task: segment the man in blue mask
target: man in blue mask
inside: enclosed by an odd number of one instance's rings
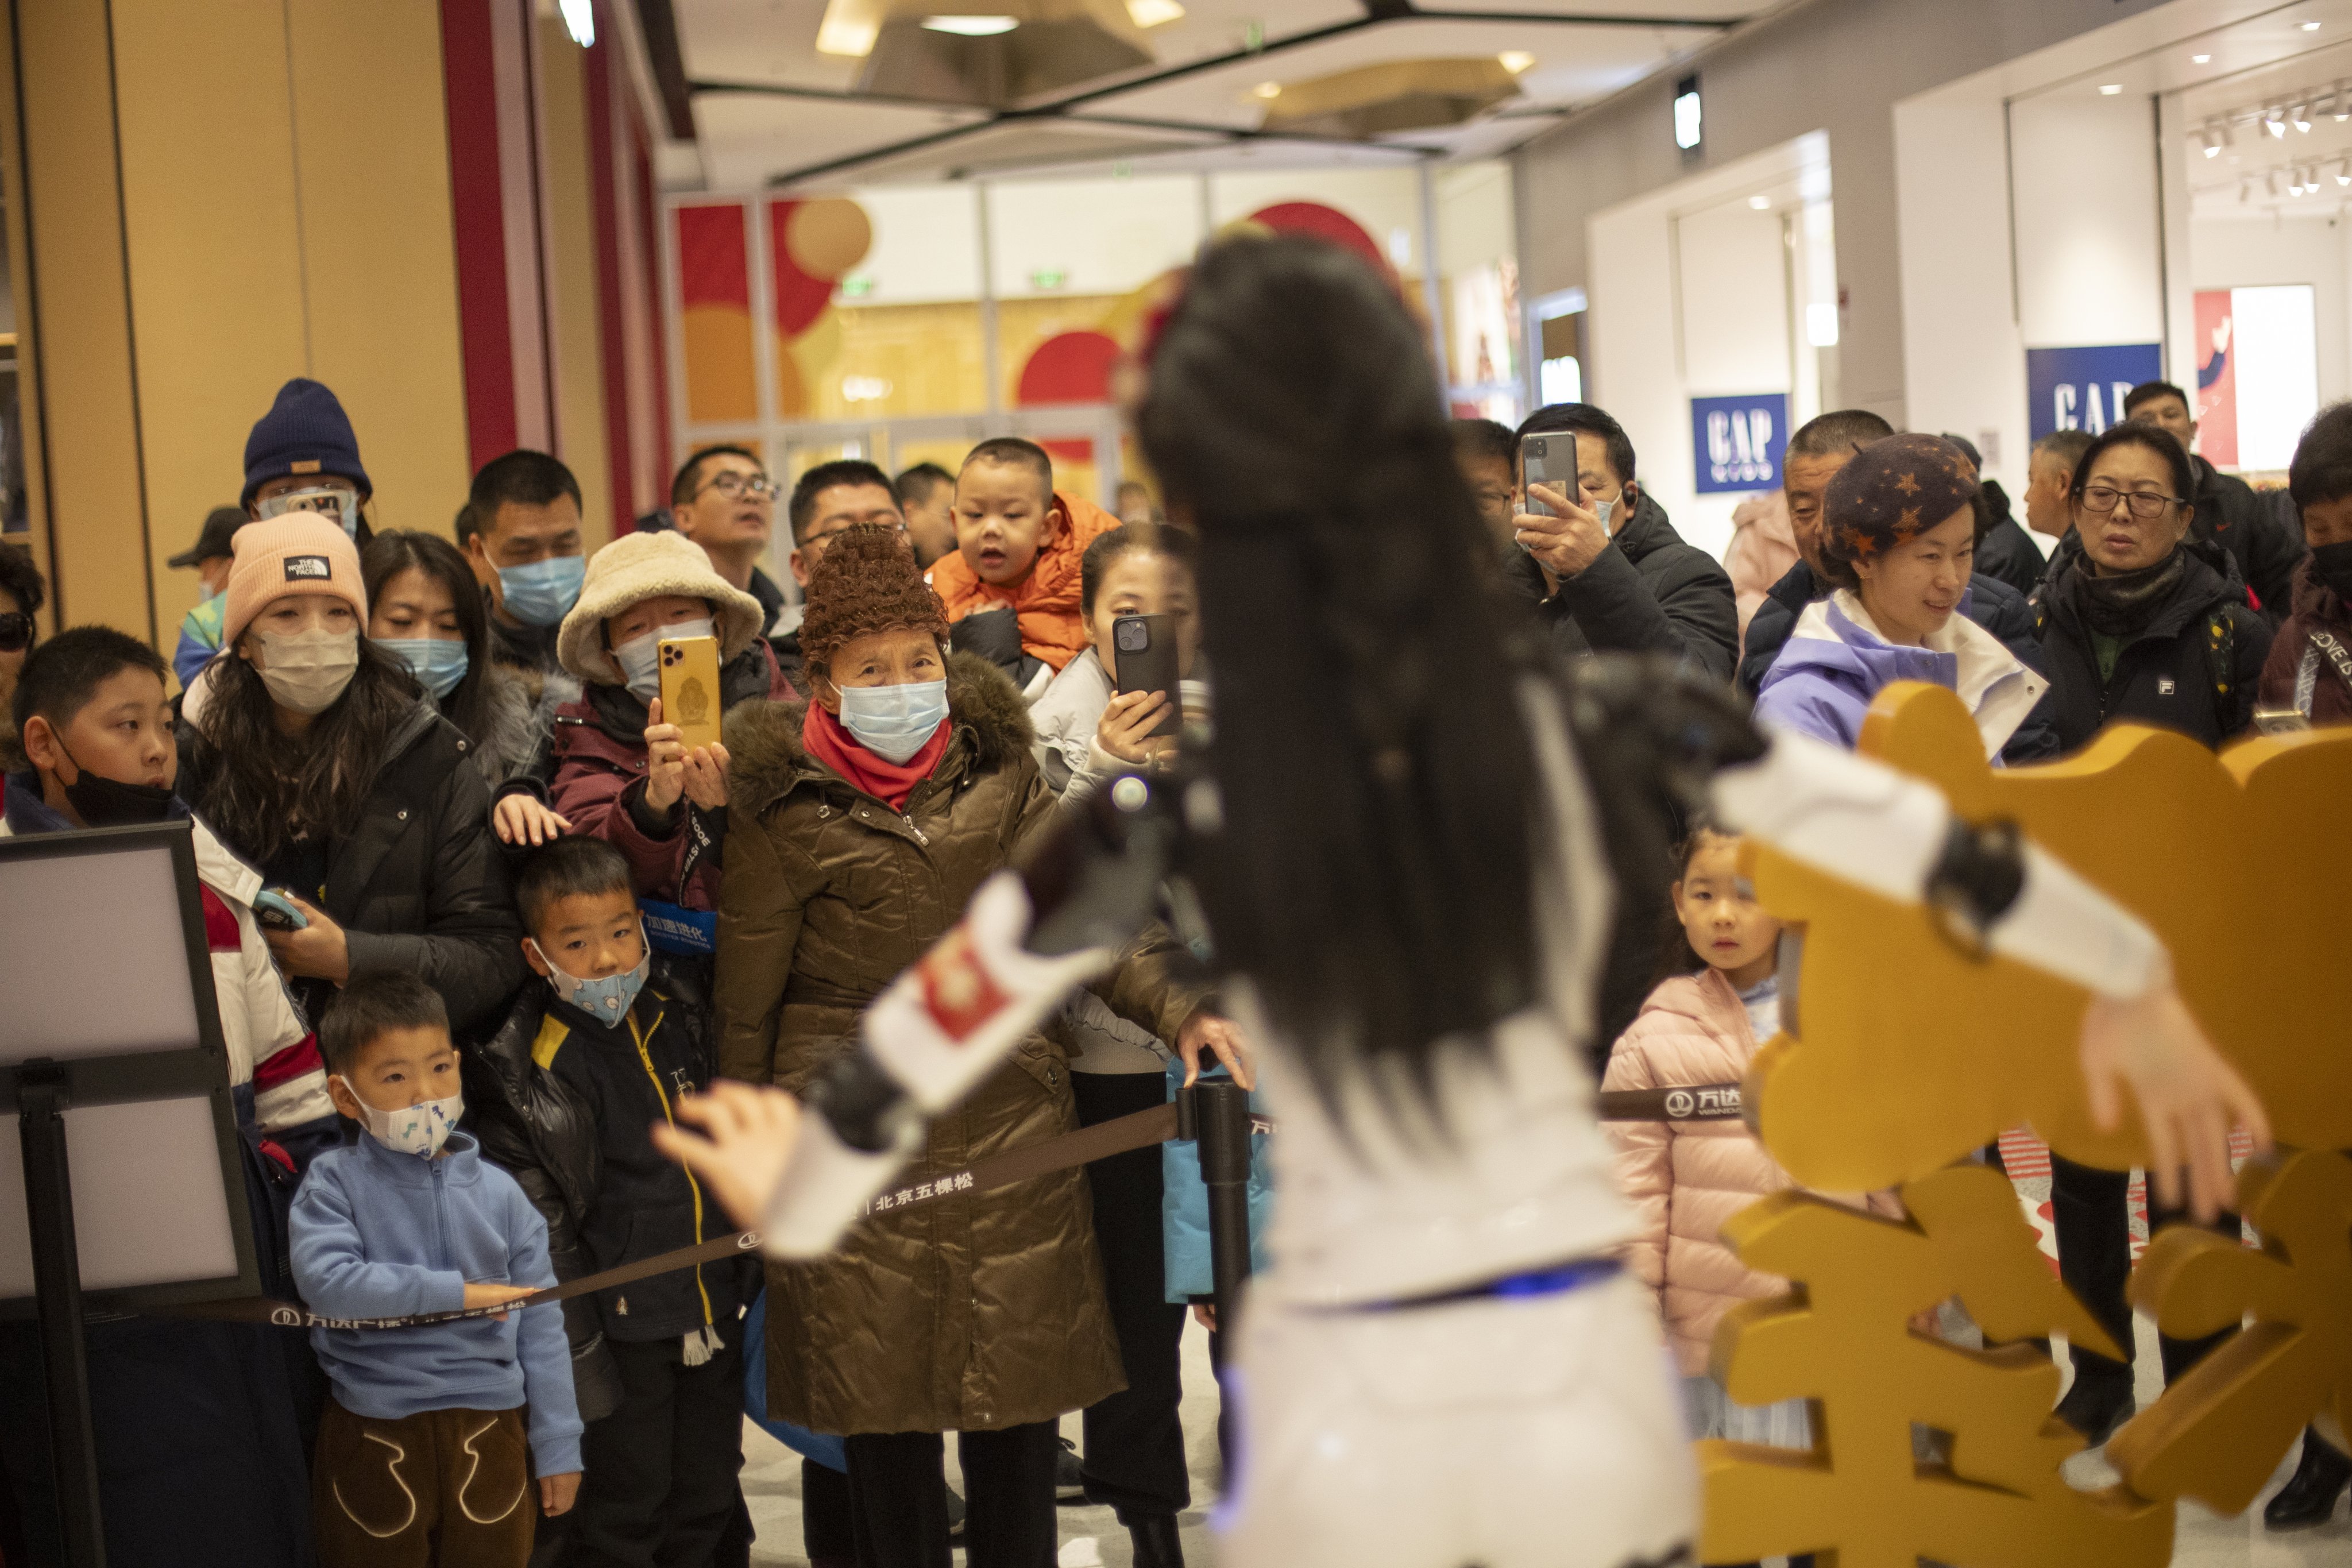
[[[490,600],[493,657],[526,673],[535,689],[560,668],[556,654],[556,631],[578,598],[585,569],[581,491],[567,466],[546,453],[520,448],[490,461],[474,477],[467,502],[456,524],[457,540]]]

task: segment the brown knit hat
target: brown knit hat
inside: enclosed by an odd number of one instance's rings
[[[891,629],[926,630],[945,645],[949,633],[942,602],[925,581],[901,531],[863,524],[833,535],[810,574],[805,614],[800,629],[802,653],[809,664],[823,668],[844,644],[856,637]]]
[[[1953,444],[1929,434],[1906,433],[1888,437],[1864,448],[1832,479],[1823,500],[1822,552],[1828,575],[1845,588],[1859,587],[1853,563],[1874,559],[1938,525],[1969,504],[1979,487],[1975,468]]]

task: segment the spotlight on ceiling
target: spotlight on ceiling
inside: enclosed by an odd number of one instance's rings
[[[939,15],[924,17],[920,24],[925,29],[963,37],[990,37],[1011,32],[1020,26],[1019,18],[1003,15]]]
[[[2292,122],[2299,132],[2307,133],[2311,131],[2313,122],[2310,118],[2308,106],[2305,104],[2298,104],[2293,109]]]
[[[2196,54],[2191,57],[2191,63],[2197,65],[2203,65],[2210,63],[2212,57],[2209,54]]]
[[[2338,162],[2335,177],[2339,186],[2352,186],[2352,157],[2347,157]]]
[[[1523,50],[1512,50],[1500,53],[1496,58],[1503,68],[1516,76],[1526,72],[1537,63],[1535,54]]]
[[[2330,116],[2339,123],[2352,120],[2352,97],[2347,97],[2347,82],[2340,79],[2335,84],[2330,100]]]
[[[1185,7],[1176,0],[1126,0],[1126,7],[1131,21],[1139,27],[1150,28],[1183,18]]]
[[[2306,32],[2312,32],[2319,30],[2323,24],[2316,20],[2308,20],[2300,24],[2300,30]]]
[[[2102,96],[2116,96],[2122,94],[2123,89],[2122,84],[2102,84],[2097,89]]]
[[[1254,96],[1261,100],[1270,100],[1279,97],[1283,90],[1282,85],[1279,81],[1268,80],[1257,84],[1251,89]]]
[[[2263,121],[2264,128],[2274,138],[2283,138],[2285,131],[2284,107],[2274,106],[2265,111]]]

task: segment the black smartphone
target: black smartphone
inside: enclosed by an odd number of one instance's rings
[[[1178,734],[1182,721],[1177,646],[1171,617],[1165,614],[1116,616],[1112,627],[1118,692],[1165,692],[1169,705],[1146,738]]]
[[[1551,507],[1535,496],[1530,487],[1541,482],[1576,497],[1579,489],[1578,455],[1574,432],[1528,435],[1520,443],[1522,497],[1527,513],[1549,517],[1560,515]]]

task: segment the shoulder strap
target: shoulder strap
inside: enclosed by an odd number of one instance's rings
[[[2310,645],[2324,656],[2348,689],[2352,689],[2352,650],[2347,650],[2341,640],[2326,630],[2315,626],[2306,633]]]

